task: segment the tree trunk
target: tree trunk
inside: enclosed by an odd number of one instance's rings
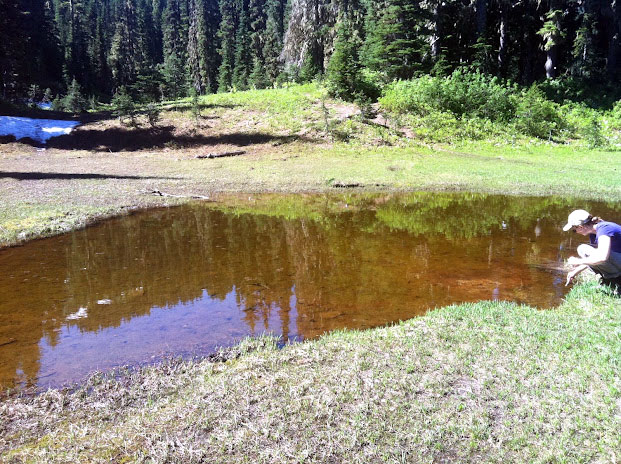
[[[617,3],[618,2],[612,2],[611,9],[612,9],[611,26],[608,39],[607,67],[607,73],[611,81],[618,77],[619,73],[619,57],[621,50],[620,43],[621,37],[621,9]]]
[[[433,5],[432,19],[432,23],[430,28],[431,32],[430,40],[431,54],[432,61],[436,63],[440,55],[441,48],[440,47],[440,38],[441,34],[440,27],[440,2],[436,1]]]
[[[485,37],[486,33],[487,21],[487,16],[488,0],[476,0],[475,6],[476,14],[476,22],[477,38],[481,38]]]
[[[546,57],[545,68],[546,74],[546,78],[551,79],[556,77],[557,61],[557,46],[555,45],[546,51]]]
[[[551,0],[549,6],[549,14],[548,21],[553,24],[553,29],[549,34],[549,36],[546,40],[545,51],[546,49],[546,59],[545,66],[546,78],[550,79],[557,77],[558,55],[558,43],[561,39],[560,30],[561,32],[560,16],[557,12],[560,7],[558,0]]]
[[[499,1],[500,14],[499,37],[498,66],[501,74],[505,71],[507,65],[506,61],[507,55],[507,32],[509,17],[509,6],[506,1]]]

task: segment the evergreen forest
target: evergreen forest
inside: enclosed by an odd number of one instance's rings
[[[52,99],[76,91],[97,101],[108,101],[120,90],[146,102],[226,91],[273,87],[289,81],[303,82],[326,76],[333,94],[345,99],[377,99],[386,83],[426,76],[446,76],[461,68],[525,86],[555,78],[579,87],[614,89],[621,70],[621,6],[614,0],[219,0],[0,0],[0,97],[5,100]]]

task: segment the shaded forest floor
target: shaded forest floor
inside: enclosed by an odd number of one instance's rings
[[[361,190],[462,190],[514,194],[560,194],[615,201],[621,199],[621,186],[618,181],[621,159],[615,152],[591,150],[570,144],[556,144],[533,140],[501,140],[432,144],[417,138],[414,131],[380,114],[365,120],[355,105],[328,99],[316,84],[280,89],[210,95],[201,99],[201,117],[193,118],[189,100],[163,105],[161,119],[154,129],[139,114],[134,125],[122,124],[108,112],[84,115],[82,124],[71,134],[51,139],[45,147],[27,141],[11,142],[5,137],[0,146],[0,246],[11,245],[35,237],[51,235],[85,225],[94,220],[141,208],[179,203],[191,197],[213,197],[219,192],[279,192],[328,191],[349,188]]]

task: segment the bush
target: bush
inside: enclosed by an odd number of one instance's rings
[[[152,128],[156,127],[156,126],[160,119],[160,111],[158,107],[155,103],[148,103],[145,108],[145,114],[147,118],[148,123]]]
[[[548,99],[561,104],[570,102],[583,103],[591,107],[598,108],[610,108],[621,95],[618,85],[604,83],[600,80],[577,77],[564,77],[555,79],[547,79],[538,85]]]
[[[80,87],[76,79],[73,79],[72,83],[69,88],[66,96],[61,99],[57,104],[55,100],[55,106],[60,109],[76,114],[85,111],[87,107],[87,102],[83,95]]]
[[[560,135],[562,131],[568,129],[568,125],[563,117],[558,104],[546,99],[542,91],[535,84],[528,89],[516,97],[517,105],[515,120],[515,125],[518,131],[524,134],[540,138],[549,138]]]
[[[42,103],[48,104],[46,103],[52,103],[54,99],[52,92],[53,91],[49,88],[46,88],[44,94],[42,98]]]
[[[599,117],[595,116],[589,122],[583,133],[589,148],[603,147],[607,145],[608,141],[604,135],[602,129]]]
[[[605,114],[607,120],[610,128],[614,130],[621,130],[621,99],[615,103],[610,111]]]
[[[134,102],[131,96],[127,92],[126,88],[122,85],[117,91],[113,97],[111,103],[114,110],[114,115],[118,117],[121,123],[126,118],[130,118],[131,124],[135,123],[135,107]]]
[[[395,82],[387,87],[380,101],[381,106],[388,111],[397,114],[411,114],[426,117],[429,127],[460,137],[480,138],[486,135],[481,131],[495,128],[494,123],[513,123],[513,127],[520,133],[541,138],[556,137],[569,130],[570,126],[564,116],[559,105],[545,98],[543,92],[535,85],[521,92],[516,86],[476,72],[470,73],[457,69],[450,77],[424,76],[414,80]]]
[[[492,121],[510,121],[515,115],[515,102],[512,96],[515,92],[515,87],[501,82],[499,79],[476,72],[471,74],[461,70],[456,70],[450,77],[439,77],[425,76],[409,81],[398,81],[388,86],[380,100],[382,107],[389,111],[397,113],[413,113],[423,116],[433,111],[448,112],[459,118],[486,118]]]
[[[413,117],[410,121],[410,126],[419,138],[432,141],[455,141],[467,139],[475,140],[479,140],[500,134],[500,126],[486,119],[476,118],[469,118],[457,119],[453,113],[432,111],[423,117]]]

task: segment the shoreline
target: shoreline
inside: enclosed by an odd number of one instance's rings
[[[610,461],[618,444],[620,390],[616,386],[614,361],[615,329],[621,322],[620,300],[602,293],[591,279],[578,284],[559,307],[545,311],[508,302],[483,302],[438,308],[421,317],[375,329],[335,331],[316,339],[277,348],[273,337],[246,339],[231,349],[233,356],[214,363],[212,359],[167,362],[127,371],[123,376],[108,374],[92,376],[72,391],[51,389],[35,396],[17,396],[0,401],[1,457],[23,463],[44,458],[52,462],[79,461],[142,460],[186,462],[217,461],[293,462],[288,453],[300,453],[310,445],[314,451],[306,461],[371,459],[406,454],[434,461],[448,457],[465,462],[521,462],[567,456],[586,461]],[[161,449],[157,443],[167,443],[172,436],[178,445]],[[393,432],[405,437],[395,449]],[[331,436],[339,445],[329,446]]]

